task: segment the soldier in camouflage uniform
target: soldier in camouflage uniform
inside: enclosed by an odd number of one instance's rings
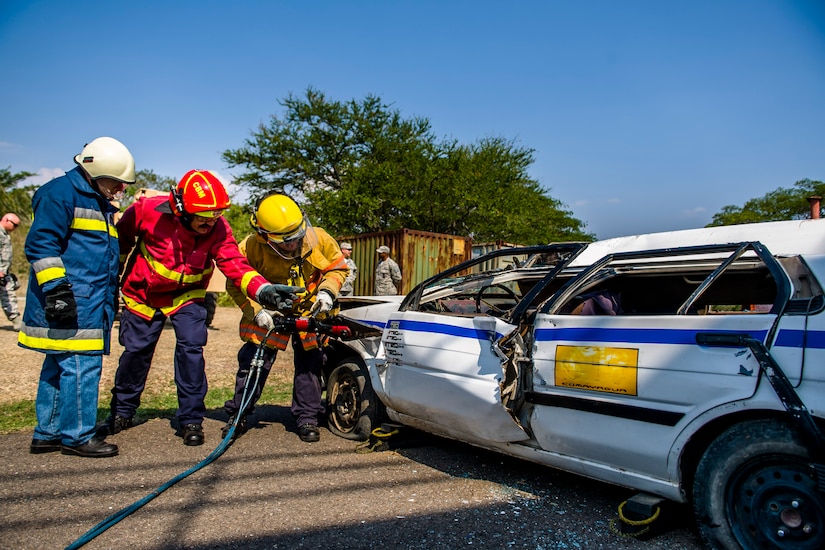
[[[376,267],[375,278],[375,295],[398,295],[398,290],[401,286],[402,276],[400,269],[397,263],[389,257],[390,250],[388,246],[382,245],[376,251],[379,255],[379,262]]]
[[[358,271],[357,266],[351,258],[352,248],[351,244],[347,242],[342,242],[340,246],[341,251],[345,259],[349,272],[339,293],[339,296],[349,296],[353,294],[354,290],[354,283],[357,277]]]
[[[0,304],[7,318],[12,322],[14,330],[20,331],[22,318],[18,308],[16,293],[16,285],[14,279],[9,276],[11,266],[13,250],[10,235],[20,224],[19,217],[13,213],[6,213],[0,220]]]

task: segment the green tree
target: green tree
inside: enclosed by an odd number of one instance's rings
[[[28,172],[22,172],[12,173],[9,167],[5,169],[0,169],[0,212],[0,216],[7,212],[13,212],[19,216],[22,223],[29,224],[31,217],[31,198],[37,186],[33,185],[21,186],[20,183],[24,180],[36,174]]]
[[[134,202],[138,193],[145,189],[166,193],[178,183],[174,178],[165,176],[160,176],[153,171],[144,169],[135,172],[135,176],[136,180],[135,184],[126,186],[123,197],[119,202],[121,210],[123,210]]]
[[[274,190],[297,198],[314,222],[335,234],[355,234],[404,228],[471,236],[477,241],[500,240],[529,244],[558,240],[593,239],[583,231],[584,225],[526,173],[533,160],[533,151],[501,138],[486,138],[468,146],[434,137],[429,120],[419,117],[406,119],[372,94],[361,101],[330,101],[319,91],[309,88],[304,99],[290,94],[281,104],[285,110],[283,117],[272,116],[267,126],[262,123],[240,149],[226,150],[222,158],[232,167],[242,166],[245,171],[234,182],[249,190],[254,199]]]
[[[810,217],[810,205],[808,198],[812,196],[825,197],[825,183],[808,179],[798,180],[791,188],[779,188],[765,194],[764,196],[748,200],[743,206],[727,205],[714,215],[712,221],[708,226],[715,226],[798,219],[805,219]]]
[[[12,270],[21,280],[25,279],[25,275],[28,271],[29,265],[23,252],[25,240],[31,223],[31,198],[37,187],[36,185],[20,185],[24,180],[36,174],[28,172],[22,172],[12,173],[10,168],[0,169],[0,217],[7,212],[13,212],[20,218],[21,226],[10,234],[13,249]]]

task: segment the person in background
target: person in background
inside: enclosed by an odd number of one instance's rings
[[[10,235],[20,224],[19,217],[13,213],[6,213],[0,220],[0,304],[7,318],[12,324],[14,330],[19,331],[22,325],[22,318],[18,308],[17,296],[15,292],[19,286],[14,275],[10,273],[13,254],[13,248]]]
[[[283,303],[291,293],[268,283],[264,277],[252,268],[239,251],[229,225],[222,215],[230,205],[230,198],[218,177],[212,171],[192,170],[185,174],[176,187],[167,195],[141,198],[127,208],[117,225],[122,260],[130,259],[124,269],[121,289],[125,308],[121,315],[119,339],[124,348],[115,377],[108,425],[110,435],[132,426],[160,334],[168,317],[175,332],[174,372],[179,404],[176,416],[180,426],[179,433],[185,445],[194,446],[204,444],[202,423],[205,412],[204,400],[207,390],[203,349],[207,342],[205,295],[214,265],[246,295],[252,296],[273,308]]]
[[[60,451],[64,454],[86,457],[110,457],[118,454],[118,446],[105,442],[105,436],[96,429],[99,384],[102,368],[102,355],[108,354],[117,298],[119,253],[114,218],[117,209],[110,203],[122,195],[126,185],[135,183],[135,166],[133,156],[123,144],[111,137],[100,137],[85,145],[81,153],[73,158],[78,167],[40,187],[32,198],[33,221],[25,242],[25,253],[31,265],[23,321],[18,337],[19,346],[45,353],[35,403],[37,423],[29,451],[34,454]]]
[[[351,258],[352,250],[351,244],[347,242],[343,242],[340,246],[341,252],[343,254],[346,264],[349,269],[349,273],[346,278],[339,294],[341,296],[349,296],[353,294],[354,288],[354,283],[357,277],[358,271],[357,265],[355,263]]]
[[[322,319],[332,312],[334,304],[348,271],[344,258],[336,242],[325,230],[312,226],[298,205],[290,197],[280,194],[271,194],[260,200],[250,220],[257,233],[243,240],[239,246],[242,254],[270,282],[285,283],[291,287],[305,287],[306,292],[291,308],[274,313],[245,298],[236,286],[227,280],[227,290],[243,312],[239,327],[241,339],[245,342],[238,354],[239,365],[234,396],[224,404],[230,418],[223,430],[224,438],[240,413],[234,437],[241,435],[246,429],[246,416],[251,413],[260,396],[278,350],[285,350],[291,337],[294,363],[293,388],[291,411],[297,425],[299,438],[305,442],[317,442],[321,438],[318,426],[325,409],[322,399],[321,378],[324,357],[317,334],[303,332],[296,334],[272,332],[266,340],[263,366],[249,405],[245,410],[240,411],[247,377],[251,375],[251,363],[257,349],[274,324],[273,315],[313,316]]]
[[[402,276],[400,269],[397,263],[389,257],[390,250],[388,246],[382,245],[376,251],[379,256],[379,262],[376,267],[375,276],[375,295],[394,295],[398,294],[398,289],[401,286]]]

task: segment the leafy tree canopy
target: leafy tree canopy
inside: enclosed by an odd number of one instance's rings
[[[798,180],[792,188],[781,188],[768,192],[764,196],[748,200],[743,206],[729,205],[723,207],[720,212],[716,213],[708,227],[726,225],[798,219],[805,219],[810,217],[810,205],[808,198],[814,196],[825,197],[825,183],[808,179]]]
[[[19,185],[25,179],[35,175],[29,172],[22,172],[12,173],[9,167],[5,169],[0,169],[0,217],[7,212],[12,212],[18,215],[22,224],[28,224],[31,219],[31,198],[37,186],[33,185],[23,186]]]
[[[486,138],[469,145],[435,138],[428,119],[418,117],[406,119],[375,96],[344,102],[328,100],[324,94],[310,87],[303,99],[290,94],[281,104],[285,111],[282,117],[272,116],[267,125],[261,124],[240,149],[224,151],[223,158],[231,167],[243,167],[245,171],[234,182],[248,190],[254,199],[273,191],[291,195],[301,203],[314,222],[334,234],[345,235],[393,230],[402,228],[469,236],[480,242],[500,240],[522,244],[532,244],[563,240],[591,240],[593,236],[584,232],[584,224],[526,174],[534,160],[532,151],[502,138]]]

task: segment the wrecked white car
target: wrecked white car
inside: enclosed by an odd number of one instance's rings
[[[385,415],[397,423],[571,472],[693,505],[701,534],[713,548],[825,548],[825,448],[821,431],[825,416],[825,221],[810,220],[721,227],[626,237],[586,244],[570,243],[493,252],[478,261],[489,263],[495,256],[529,258],[491,271],[475,272],[470,261],[423,282],[400,302],[356,297],[342,303],[343,314],[380,329],[380,336],[330,343],[327,382],[330,430],[344,437],[363,440]]]

